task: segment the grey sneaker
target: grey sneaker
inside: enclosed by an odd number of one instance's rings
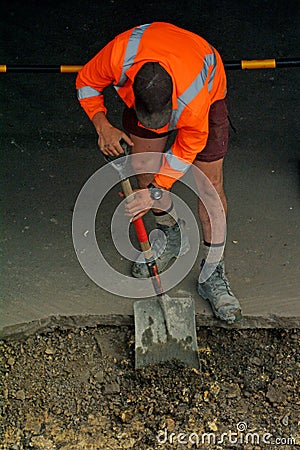
[[[241,307],[239,302],[231,290],[225,274],[225,265],[223,260],[220,261],[210,277],[205,282],[201,283],[198,282],[198,293],[204,300],[208,300],[215,315],[218,318],[225,321],[230,324],[241,319],[242,315]],[[204,259],[201,264],[201,270],[204,265],[205,261]]]
[[[167,267],[171,260],[187,253],[190,249],[190,245],[188,237],[185,230],[185,223],[183,219],[178,219],[178,223],[171,227],[161,225],[157,225],[157,229],[153,231],[158,234],[151,243],[152,252],[157,264],[158,270],[160,273]],[[133,263],[131,271],[134,278],[145,278],[149,277],[149,272],[142,253],[137,260]]]

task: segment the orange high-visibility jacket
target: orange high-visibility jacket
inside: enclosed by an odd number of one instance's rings
[[[172,116],[169,124],[158,132],[163,132],[174,129],[178,130],[175,141],[171,148],[165,152],[160,172],[155,175],[155,180],[159,186],[168,188],[186,172],[198,153],[205,147],[208,135],[208,115],[211,104],[226,97],[226,77],[224,67],[219,53],[202,37],[168,23],[154,22],[154,23],[138,26],[122,33],[111,41],[82,68],[77,77],[76,86],[80,103],[91,120],[98,111],[107,112],[104,102],[103,89],[110,85],[114,86],[118,94],[128,107],[134,107],[134,95],[132,86],[137,72],[147,62],[159,62],[167,71],[173,80]]]

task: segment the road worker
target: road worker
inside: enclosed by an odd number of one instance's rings
[[[198,207],[203,239],[204,256],[199,271],[205,266],[214,268],[206,281],[198,281],[197,290],[201,297],[209,302],[216,317],[231,324],[241,317],[241,307],[230,287],[225,272],[223,251],[225,244],[226,227],[218,225],[220,214],[210,215],[208,211],[219,210],[218,203],[222,205],[222,212],[226,217],[227,205],[223,185],[223,161],[227,150],[229,121],[226,103],[226,77],[223,64],[218,51],[204,39],[196,34],[165,22],[154,22],[133,28],[118,35],[101,50],[82,68],[77,77],[76,86],[80,104],[92,122],[98,135],[98,144],[103,155],[116,156],[124,153],[119,141],[123,139],[131,148],[132,154],[142,154],[143,174],[136,167],[139,186],[133,201],[126,206],[126,213],[134,218],[140,217],[152,208],[157,229],[164,232],[166,244],[161,254],[155,254],[160,273],[175,259],[188,252],[190,247],[184,220],[178,217],[169,192],[174,183],[191,167],[194,172],[201,171],[208,179],[218,196],[211,195],[205,205],[201,198],[203,187],[202,177],[195,176],[196,185],[199,192]],[[104,100],[104,88],[113,85],[125,105],[123,116],[123,131],[110,123],[106,116],[107,110]],[[132,264],[132,276],[137,277],[148,277],[148,270],[144,260],[140,258]],[[147,155],[154,153],[163,154],[158,166]],[[176,136],[170,148],[166,149],[168,137],[175,130]],[[212,234],[212,220],[218,232]],[[153,248],[160,248],[160,242],[155,242]]]

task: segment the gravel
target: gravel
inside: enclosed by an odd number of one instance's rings
[[[221,449],[300,448],[299,352],[300,330],[229,330],[220,328],[201,328],[197,330],[201,370],[186,368],[174,361],[149,367],[138,371],[134,371],[134,333],[131,327],[96,327],[67,330],[56,329],[51,332],[36,334],[22,340],[7,340],[1,342],[2,360],[2,383],[3,387],[1,445],[2,450],[43,449],[77,450],[116,449],[131,449],[142,450],[161,449],[210,448]]]

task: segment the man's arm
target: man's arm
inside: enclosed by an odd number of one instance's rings
[[[98,135],[98,144],[100,149],[105,155],[116,156],[123,153],[123,148],[119,145],[122,138],[132,147],[133,143],[129,137],[122,131],[116,128],[107,120],[106,115],[107,110],[105,105],[103,92],[106,87],[114,83],[118,73],[114,73],[111,62],[112,53],[114,41],[111,41],[93,58],[85,65],[77,75],[76,84],[78,99],[82,107],[92,122]]]
[[[114,127],[107,119],[105,113],[101,111],[97,113],[93,116],[92,121],[98,135],[98,144],[101,151],[104,155],[117,156],[124,153],[124,152],[120,144],[121,139],[125,140],[130,147],[133,143],[126,133],[119,129]]]

